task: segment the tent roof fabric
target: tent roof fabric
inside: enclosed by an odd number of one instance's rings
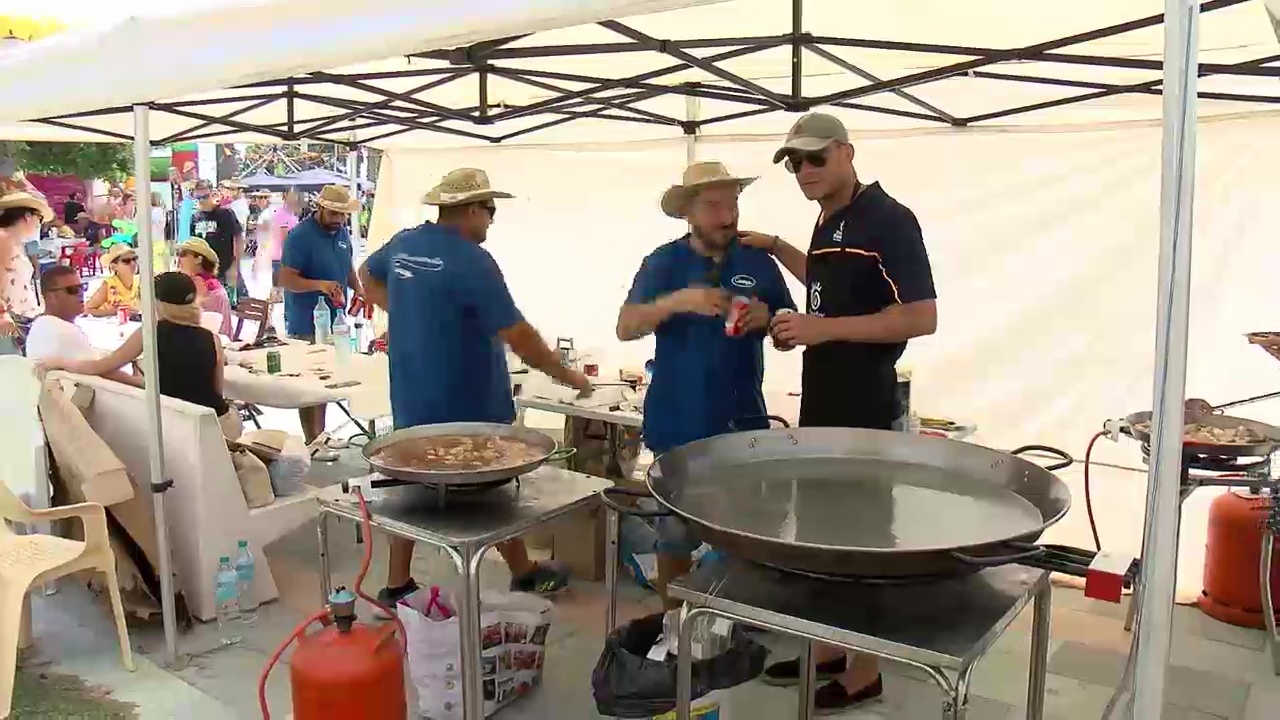
[[[439,146],[505,143],[576,143],[669,138],[691,133],[730,135],[777,133],[791,122],[776,113],[835,107],[861,133],[1018,124],[1039,127],[1158,119],[1163,39],[1162,0],[1083,0],[1073,3],[1027,3],[1022,0],[916,0],[852,6],[842,0],[727,0],[515,0],[463,3],[380,0],[360,6],[313,0],[256,0],[255,53],[226,44],[227,34],[243,30],[243,14],[216,9],[158,18],[135,18],[107,28],[55,37],[0,56],[0,93],[24,101],[0,107],[0,133],[9,121],[27,137],[45,127],[63,134],[87,130],[115,140],[131,138],[130,103],[152,104],[152,141],[322,141],[381,146]],[[1200,37],[1202,115],[1280,111],[1280,52],[1272,0],[1204,0]],[[173,45],[179,37],[184,51],[128,83],[101,83],[101,57]],[[87,91],[62,94],[69,81]],[[342,42],[313,42],[314,37],[342,38]]]

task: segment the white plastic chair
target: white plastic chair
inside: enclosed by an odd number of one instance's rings
[[[0,517],[7,522],[0,523],[0,717],[8,717],[11,707],[18,651],[30,645],[30,604],[28,592],[33,587],[82,570],[93,569],[104,573],[111,600],[124,665],[131,672],[135,670],[103,505],[83,503],[43,510],[31,510],[0,481]],[[79,517],[83,524],[84,542],[43,534],[17,535],[7,523],[14,522],[26,526]]]

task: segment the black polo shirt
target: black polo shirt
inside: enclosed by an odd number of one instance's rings
[[[816,223],[806,261],[806,312],[817,316],[843,317],[875,314],[893,305],[937,298],[919,223],[911,211],[887,194],[877,182],[864,187],[846,207]],[[898,415],[895,366],[907,343],[831,342],[805,348],[802,384],[801,425],[888,428]]]

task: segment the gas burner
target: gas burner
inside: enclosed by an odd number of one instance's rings
[[[894,586],[937,583],[963,577],[955,574],[932,574],[883,577],[871,576],[854,576],[827,574],[789,568],[766,563],[755,563],[776,571],[820,580],[847,583],[881,586]]]
[[[1187,453],[1184,457],[1183,467],[1185,475],[1188,471],[1196,471],[1215,474],[1239,474],[1252,476],[1257,475],[1266,476],[1270,471],[1270,458],[1265,456],[1218,456]],[[1150,447],[1149,443],[1142,443],[1141,450],[1144,463],[1150,463]]]

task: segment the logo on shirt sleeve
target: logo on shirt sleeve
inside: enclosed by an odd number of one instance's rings
[[[730,283],[734,286],[740,288],[752,288],[756,286],[756,281],[753,277],[743,274],[738,274],[731,278]]]
[[[409,256],[404,254],[397,254],[392,259],[392,269],[400,278],[411,278],[415,276],[415,271],[424,271],[437,272],[444,269],[445,265],[442,259],[438,258]]]

